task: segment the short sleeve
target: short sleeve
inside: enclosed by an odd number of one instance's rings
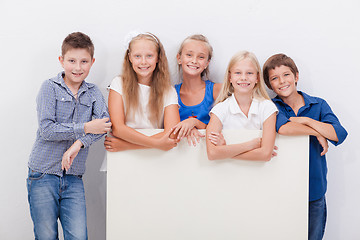
[[[278,110],[276,106],[272,101],[268,100],[264,100],[262,103],[262,108],[263,122],[274,113],[278,113]]]
[[[122,79],[118,76],[114,78],[111,83],[109,87],[109,89],[113,90],[117,92],[121,95],[122,95]]]
[[[178,100],[177,93],[174,87],[171,87],[171,88],[166,95],[164,101],[164,108],[170,105],[176,104],[177,106],[178,104]]]
[[[209,112],[214,114],[218,117],[222,124],[224,124],[224,119],[225,121],[226,112],[225,114],[226,109],[224,108],[225,102],[221,102],[217,104],[212,108],[213,109]]]

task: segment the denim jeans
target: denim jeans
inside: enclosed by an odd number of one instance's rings
[[[60,177],[56,175],[46,174],[34,171],[29,168],[28,180],[27,178],[28,199],[31,215],[34,225],[34,229],[35,239],[44,239],[49,240],[58,239],[58,218],[60,220],[63,230],[65,240],[74,240],[72,239],[82,240],[87,239],[87,232],[86,211],[85,196],[82,178],[78,176],[64,174],[64,176]]]
[[[318,200],[313,201],[309,202],[309,218],[308,235],[308,239],[311,240],[321,240],[323,237],[325,229],[326,219],[327,215],[326,200],[324,195],[323,197]]]

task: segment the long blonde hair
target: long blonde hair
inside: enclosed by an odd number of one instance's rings
[[[163,112],[164,100],[165,95],[171,88],[169,71],[167,58],[163,46],[158,38],[154,34],[148,33],[140,34],[130,40],[129,45],[124,57],[123,67],[121,76],[122,80],[122,84],[123,96],[125,104],[126,113],[125,117],[134,116],[135,112],[140,111],[139,104],[139,88],[137,76],[130,61],[129,56],[131,49],[132,43],[137,40],[144,39],[153,42],[157,49],[158,53],[158,61],[152,76],[152,80],[150,84],[150,94],[148,108],[150,115],[149,119],[152,124],[158,128],[162,125],[161,118]]]
[[[215,104],[222,102],[225,100],[234,93],[234,89],[230,81],[230,70],[236,63],[245,59],[249,59],[253,64],[255,67],[257,71],[258,81],[255,86],[253,90],[253,97],[259,100],[263,100],[266,99],[270,100],[270,98],[265,88],[265,86],[262,74],[260,65],[256,57],[253,53],[246,51],[241,51],[237,53],[231,58],[231,59],[226,70],[226,71],[222,87],[218,97],[217,98],[215,102]]]

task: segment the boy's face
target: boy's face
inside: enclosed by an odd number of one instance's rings
[[[273,91],[280,97],[287,97],[297,92],[296,85],[299,76],[298,73],[294,75],[289,67],[282,65],[281,66],[274,69],[269,70],[269,81]]]
[[[59,57],[59,60],[65,72],[64,80],[66,84],[75,87],[79,87],[84,80],[88,75],[91,67],[95,60],[89,53],[86,49],[74,48],[67,51],[64,55]]]

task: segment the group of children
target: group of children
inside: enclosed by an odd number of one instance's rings
[[[87,239],[85,196],[82,179],[85,169],[85,162],[90,145],[111,130],[110,134],[105,137],[104,146],[110,152],[132,149],[155,148],[163,150],[171,150],[182,138],[187,138],[189,145],[196,145],[204,135],[197,130],[206,128],[207,155],[210,160],[231,158],[238,159],[269,161],[276,153],[275,139],[276,133],[287,135],[310,135],[309,235],[309,239],[321,239],[324,232],[326,217],[326,204],[325,199],[327,166],[325,157],[328,147],[328,140],[335,145],[342,143],[348,134],[324,99],[310,96],[296,89],[299,72],[293,60],[283,54],[274,55],[267,60],[263,67],[263,73],[255,55],[251,52],[243,51],[234,55],[229,62],[222,85],[208,80],[209,65],[214,51],[204,35],[192,35],[183,41],[176,56],[182,82],[175,87],[171,86],[167,57],[159,38],[150,33],[138,33],[128,44],[123,63],[122,73],[113,79],[109,87],[108,112],[103,96],[95,85],[84,81],[94,61],[94,47],[89,37],[82,33],[78,32],[67,35],[62,46],[62,55],[58,58],[64,70],[55,77],[44,82],[37,98],[37,107],[39,126],[35,143],[28,162],[29,170],[27,182],[30,209],[36,239],[58,239],[57,220],[62,224],[65,239]],[[239,128],[263,130],[262,137],[238,144],[227,144],[222,134],[222,129],[237,129]],[[152,136],[147,136],[135,130],[144,128],[156,129],[160,128],[165,130]],[[271,101],[265,88],[265,84],[278,96]]]

